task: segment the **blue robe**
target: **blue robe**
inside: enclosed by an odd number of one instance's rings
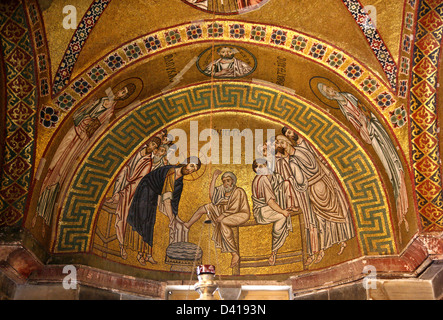
[[[177,168],[177,166],[170,165],[164,166],[152,171],[142,178],[135,192],[129,211],[127,219],[127,223],[132,226],[133,230],[141,235],[145,243],[148,243],[152,248],[153,244],[154,227],[156,220],[156,215],[158,203],[158,196],[162,194],[163,189],[168,173],[171,168]],[[177,217],[179,203],[183,187],[183,176],[175,180],[173,195],[171,201],[173,215]]]

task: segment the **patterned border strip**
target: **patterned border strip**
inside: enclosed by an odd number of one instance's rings
[[[395,91],[397,90],[397,66],[392,56],[380,35],[365,9],[358,0],[343,0],[344,5],[345,5],[362,31],[373,52],[380,63],[388,79],[392,89]]]
[[[52,88],[52,94],[56,95],[69,83],[73,68],[84,45],[91,31],[110,2],[112,0],[95,0],[86,13],[76,30],[73,37],[70,42],[58,69],[55,75],[54,84]]]
[[[49,52],[44,24],[39,5],[37,0],[29,0],[24,2],[28,17],[31,37],[35,53],[36,61],[36,66],[35,64],[37,80],[36,84],[39,90],[39,108],[43,105],[51,105],[52,101],[50,93],[50,89],[52,85],[51,72],[51,68],[49,58]],[[39,119],[39,123],[46,127],[52,127],[58,120],[59,112],[53,108],[48,106],[43,106],[40,110]]]
[[[9,1],[0,3],[0,33],[1,47],[6,76],[6,90],[7,98],[5,126],[6,131],[3,166],[0,173],[0,226],[11,226],[20,222],[25,213],[33,168],[36,120],[37,90],[35,86],[36,81],[34,63],[33,49],[24,8],[20,1]]]
[[[411,63],[412,57],[412,48],[414,41],[414,27],[416,19],[417,4],[417,0],[405,0],[405,3],[403,15],[403,22],[399,55],[398,85],[397,92],[397,97],[399,105],[396,109],[389,112],[389,117],[393,128],[399,128],[408,124],[409,120],[408,108],[409,102],[408,103],[410,83],[409,83],[412,71],[412,67]]]
[[[355,216],[359,240],[364,254],[393,254],[397,252],[389,210],[388,200],[380,178],[373,164],[357,141],[324,113],[299,101],[295,98],[274,89],[258,86],[251,87],[240,84],[223,82],[223,86],[218,83],[213,91],[210,84],[199,85],[194,87],[175,91],[167,95],[156,98],[133,111],[118,122],[92,147],[89,154],[78,167],[59,217],[54,246],[54,252],[84,252],[88,250],[91,239],[92,225],[100,200],[112,179],[126,158],[144,142],[149,134],[157,131],[164,126],[187,116],[210,110],[210,91],[214,93],[217,110],[241,110],[275,118],[296,127],[305,135],[327,156],[346,188]],[[131,137],[130,143],[121,143],[122,139],[126,141],[129,133]],[[324,141],[329,141],[326,147]]]
[[[193,24],[189,23],[154,32],[136,39],[105,55],[70,83],[68,87],[54,98],[55,103],[61,111],[69,112],[95,88],[106,81],[112,76],[137,62],[164,51],[182,46],[212,41],[254,44],[268,46],[287,51],[318,63],[335,73],[349,82],[364,96],[370,101],[374,108],[383,112],[391,110],[396,104],[395,94],[391,90],[382,80],[354,58],[331,45],[319,40],[296,31],[275,26],[228,20],[220,20],[216,22],[206,21]]]
[[[412,146],[412,157],[415,176],[416,192],[418,208],[424,231],[443,231],[443,205],[442,176],[439,150],[437,106],[437,91],[439,58],[441,57],[441,46],[443,35],[443,2],[439,0],[421,0],[419,4],[418,17],[415,33],[415,40],[413,52],[413,62],[410,98],[411,138]]]

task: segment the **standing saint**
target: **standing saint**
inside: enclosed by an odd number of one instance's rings
[[[309,196],[312,210],[316,217],[318,222],[320,241],[320,250],[315,261],[317,263],[321,261],[324,256],[324,251],[336,243],[340,244],[340,248],[338,255],[342,254],[346,246],[346,241],[350,239],[355,235],[352,223],[349,207],[344,193],[340,187],[333,174],[319,154],[304,140],[299,137],[294,131],[286,127],[281,130],[291,142],[288,146],[289,153],[299,165],[308,180],[309,186]]]
[[[275,137],[275,158],[274,179],[273,187],[277,202],[282,209],[297,207],[302,210],[306,235],[306,241],[308,258],[306,262],[307,266],[314,261],[314,255],[320,251],[319,230],[318,221],[312,209],[309,192],[309,181],[300,164],[296,159],[290,155],[291,149],[290,150],[291,142],[286,136],[280,134]]]
[[[405,173],[399,156],[387,132],[373,113],[367,114],[360,107],[358,99],[350,93],[343,92],[339,92],[335,89],[322,83],[318,83],[317,87],[322,94],[328,99],[337,101],[340,109],[347,119],[359,133],[362,139],[367,143],[372,145],[383,165],[393,187],[394,197],[396,200],[396,207],[399,226],[403,223],[408,232],[409,228],[406,217],[408,209],[408,198],[405,180]]]
[[[33,227],[36,221],[37,216],[42,216],[47,225],[51,221],[53,212],[56,206],[57,198],[63,199],[64,194],[63,183],[74,167],[75,162],[89,144],[93,137],[100,130],[104,128],[104,124],[108,123],[111,117],[114,113],[114,108],[118,101],[126,100],[136,91],[136,87],[133,83],[129,83],[123,88],[117,92],[112,99],[107,96],[93,101],[74,113],[73,118],[74,126],[67,132],[57,150],[52,160],[42,186],[37,208],[37,213],[32,222]]]

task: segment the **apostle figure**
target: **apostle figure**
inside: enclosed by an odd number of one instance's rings
[[[273,224],[272,235],[272,250],[271,255],[268,261],[270,265],[275,265],[277,252],[283,245],[290,231],[292,232],[292,226],[290,214],[296,209],[293,208],[282,209],[276,201],[276,197],[272,185],[272,174],[271,174],[265,159],[256,159],[253,163],[253,171],[257,174],[252,183],[253,216],[258,224]]]
[[[77,159],[88,146],[89,142],[96,133],[103,128],[105,123],[109,122],[110,118],[114,113],[114,108],[118,101],[127,100],[136,90],[136,86],[132,83],[128,83],[125,87],[115,93],[111,99],[107,96],[93,101],[74,113],[73,118],[74,125],[67,133],[64,137],[52,160],[42,186],[37,209],[38,216],[42,216],[47,224],[49,224],[57,201],[57,197],[63,198],[64,194],[63,183],[72,170]],[[35,226],[35,217],[31,225]]]
[[[167,165],[169,164],[167,156],[169,151],[169,145],[165,144],[161,144],[153,154],[153,170],[154,170],[162,166]]]
[[[143,251],[138,253],[137,260],[143,265],[146,261],[155,264],[156,262],[152,256],[154,228],[156,220],[156,215],[157,209],[167,216],[169,220],[169,228],[172,232],[183,224],[178,215],[178,209],[183,187],[183,180],[184,176],[189,175],[200,169],[201,165],[201,161],[196,157],[190,157],[184,163],[177,165],[170,165],[164,166],[152,171],[142,178],[135,192],[129,211],[127,222],[142,238],[144,242]],[[146,244],[148,247],[146,251]]]
[[[318,222],[320,246],[320,250],[315,261],[316,263],[320,262],[324,255],[324,251],[334,244],[338,243],[340,247],[338,255],[342,254],[346,245],[346,241],[355,236],[349,207],[344,194],[331,170],[327,167],[326,163],[314,149],[302,139],[291,129],[285,127],[281,130],[289,140],[288,151],[290,155],[299,165],[308,181],[309,198],[314,216],[315,215]]]
[[[215,188],[216,181],[222,172],[217,169],[213,174],[209,192],[211,202],[198,208],[189,221],[184,223],[185,228],[189,229],[203,214],[207,213],[212,222],[215,224],[213,239],[217,247],[219,247],[223,253],[230,252],[232,257],[230,266],[232,268],[238,265],[240,261],[239,247],[234,235],[232,228],[240,226],[249,220],[250,216],[250,210],[246,192],[241,188],[236,186],[237,178],[233,172],[224,172],[221,178],[223,184]]]
[[[271,174],[274,172],[275,158],[275,142],[274,144],[275,137],[272,137],[266,141],[262,144],[258,144],[257,149],[256,155],[267,161],[268,168]]]
[[[212,75],[216,77],[229,78],[241,77],[246,75],[252,71],[252,67],[245,62],[235,58],[235,54],[238,53],[238,50],[232,47],[224,46],[220,46],[217,50],[218,55],[219,54],[220,58],[210,63],[203,72],[210,77]]]
[[[116,179],[113,196],[108,202],[117,203],[115,227],[116,231],[117,239],[119,243],[121,256],[124,260],[128,257],[124,246],[124,239],[126,228],[128,214],[130,205],[136,189],[141,179],[152,170],[152,153],[160,146],[161,140],[157,137],[152,137],[144,147],[133,156],[129,162],[124,167]]]
[[[404,170],[401,161],[391,140],[387,132],[372,112],[367,114],[361,107],[357,98],[350,93],[343,92],[339,92],[335,89],[322,83],[317,83],[318,90],[328,99],[337,101],[340,109],[347,119],[355,128],[359,133],[361,137],[366,143],[371,144],[382,163],[393,187],[394,197],[396,200],[396,207],[399,226],[403,223],[405,224],[405,229],[410,230],[406,220],[406,216],[408,209],[408,198],[406,186]]]
[[[282,209],[293,208],[298,207],[302,210],[306,235],[306,243],[308,258],[306,262],[307,266],[314,261],[314,255],[320,251],[318,222],[313,211],[309,195],[309,182],[299,163],[294,157],[290,156],[290,151],[291,141],[285,136],[280,134],[275,137],[275,166],[273,186],[274,192],[276,196],[276,201]]]

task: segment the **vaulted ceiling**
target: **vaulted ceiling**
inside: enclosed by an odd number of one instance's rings
[[[313,148],[331,172],[349,207],[354,232],[342,256],[329,249],[321,263],[305,266],[304,257],[303,216],[292,217],[293,230],[283,248],[282,263],[274,266],[259,262],[270,250],[271,229],[254,225],[252,214],[248,225],[238,228],[240,252],[250,259],[239,269],[230,269],[227,255],[213,249],[205,250],[209,235],[197,229],[189,231],[189,241],[203,248],[203,259],[217,255],[222,276],[278,278],[312,274],[367,256],[384,271],[408,272],[415,268],[401,262],[418,235],[440,233],[443,229],[443,210],[439,135],[441,80],[440,52],[443,30],[443,3],[430,0],[330,0],[262,0],[240,9],[238,0],[75,0],[33,0],[21,2],[12,0],[0,5],[0,32],[2,41],[4,110],[1,119],[6,125],[2,137],[2,183],[0,191],[0,227],[22,227],[28,238],[24,241],[44,264],[73,262],[108,271],[160,280],[177,279],[189,276],[174,269],[166,254],[168,222],[163,215],[157,216],[154,253],[158,264],[140,264],[135,251],[123,258],[117,241],[115,207],[109,203],[119,173],[147,141],[162,130],[181,129],[191,137],[190,121],[197,121],[200,129],[213,128],[220,133],[225,129],[273,129],[279,135],[283,126],[291,128]],[[234,171],[250,199],[253,174],[250,165],[219,165],[203,165],[205,172],[195,181],[186,181],[178,213],[186,221],[206,200],[212,170]],[[129,99],[117,102],[96,131],[87,137],[75,137],[78,115],[88,108],[131,84],[135,87]],[[229,75],[212,75],[204,70],[219,57],[218,49],[229,46],[246,70]],[[326,83],[354,103],[352,111],[333,99],[327,99],[318,88],[318,83]],[[371,121],[370,137],[366,138],[359,121],[349,115],[357,108]],[[57,182],[57,191],[45,192],[51,183]],[[376,262],[385,255],[392,258],[388,264]],[[397,182],[392,166],[404,175]],[[383,138],[374,138],[374,131],[383,132]],[[53,204],[49,211],[41,208]],[[407,195],[402,201],[399,192]]]

